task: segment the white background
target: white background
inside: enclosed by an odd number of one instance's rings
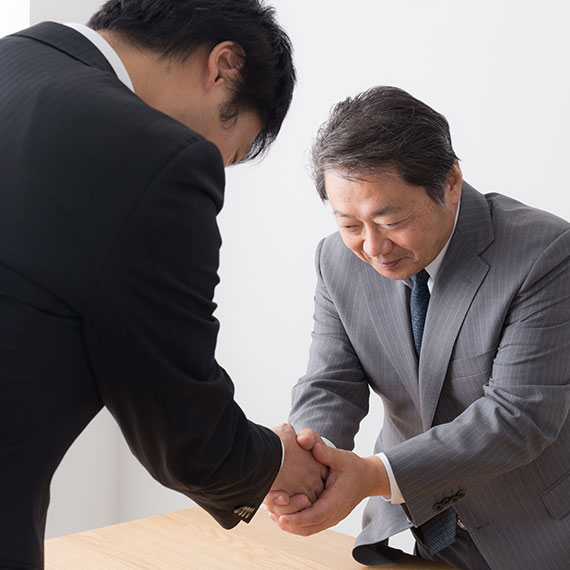
[[[0,37],[27,26],[29,22],[30,14],[30,4],[29,0],[0,0]]]
[[[221,329],[217,357],[236,382],[236,397],[250,418],[269,426],[287,418],[290,388],[305,369],[310,334],[314,283],[313,252],[318,239],[334,231],[333,218],[317,197],[307,173],[307,153],[313,136],[334,102],[377,84],[399,85],[444,114],[450,122],[456,153],[460,156],[465,178],[482,192],[501,192],[570,219],[570,185],[567,177],[570,123],[570,81],[569,77],[570,35],[567,30],[570,8],[564,0],[527,1],[385,0],[272,0],[294,44],[299,81],[293,104],[280,138],[263,163],[228,169],[226,204],[219,221],[224,239],[220,273],[222,280],[216,294]],[[52,504],[48,521],[49,537],[188,506],[190,501],[158,486],[133,460],[108,414],[103,411],[69,451],[54,480]],[[31,0],[31,23],[46,20],[84,22],[100,2],[96,0]],[[372,400],[370,413],[363,424],[356,449],[361,455],[369,455],[383,416],[380,405]],[[345,532],[356,535],[361,521],[358,511],[339,526]],[[0,33],[12,30],[2,21]],[[409,549],[409,537],[398,541]],[[0,0],[0,19],[5,3]]]

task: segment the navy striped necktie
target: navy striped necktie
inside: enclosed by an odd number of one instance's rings
[[[412,276],[413,286],[410,298],[410,312],[413,337],[417,355],[420,355],[424,327],[430,296],[429,289],[427,283],[429,279],[429,275],[424,268],[420,272]]]
[[[433,555],[451,545],[455,540],[456,534],[457,514],[454,507],[450,507],[425,523],[420,527],[424,541],[430,554]],[[425,268],[410,278],[414,281],[410,297],[410,309],[411,325],[415,347],[418,359],[420,355],[426,316],[430,297],[430,293],[427,284],[430,277]]]

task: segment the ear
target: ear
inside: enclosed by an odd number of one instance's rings
[[[207,92],[214,86],[237,79],[245,63],[246,53],[237,43],[229,41],[224,41],[213,48],[208,55],[207,70],[207,78],[204,87]]]
[[[454,164],[448,180],[448,186],[447,190],[446,201],[450,201],[452,204],[456,204],[459,202],[461,195],[463,179],[462,177],[462,173],[457,160],[456,160]]]

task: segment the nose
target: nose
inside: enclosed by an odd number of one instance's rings
[[[368,231],[363,244],[363,250],[366,254],[368,256],[372,258],[388,255],[393,247],[393,242],[384,235],[381,231],[376,230],[374,231]]]

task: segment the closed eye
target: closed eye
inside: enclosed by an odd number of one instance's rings
[[[396,227],[404,223],[406,221],[404,220],[399,220],[399,221],[388,223],[377,222],[377,225],[382,228],[387,229],[391,229]]]

